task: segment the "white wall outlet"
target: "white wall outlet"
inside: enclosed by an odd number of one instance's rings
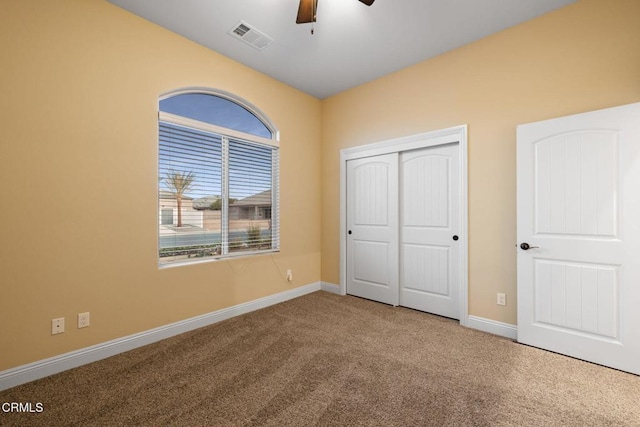
[[[83,313],[79,313],[77,318],[78,322],[78,329],[83,328],[90,326],[90,314],[89,312],[85,312]]]
[[[497,293],[497,305],[506,306],[506,294],[502,293]]]
[[[289,282],[293,281],[293,274],[291,269],[288,269],[287,272],[287,281],[289,281]]]
[[[51,326],[51,333],[52,335],[59,334],[64,332],[65,323],[65,319],[63,318],[55,318],[57,319],[52,319]]]

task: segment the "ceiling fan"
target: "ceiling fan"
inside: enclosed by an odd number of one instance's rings
[[[311,23],[316,22],[316,16],[317,6],[318,0],[300,0],[298,12],[296,22],[298,24],[307,23]],[[375,0],[358,0],[367,6],[371,6]]]

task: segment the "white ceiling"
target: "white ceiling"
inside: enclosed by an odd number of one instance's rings
[[[318,0],[317,21],[314,25],[315,34],[311,34],[311,24],[295,24],[299,0],[108,0],[144,18],[311,95],[321,99],[456,48],[576,1],[572,0],[378,0],[369,8],[357,0]],[[275,40],[267,47],[259,51],[226,33],[241,20]]]

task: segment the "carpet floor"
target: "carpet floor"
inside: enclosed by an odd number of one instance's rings
[[[640,377],[519,344],[503,338],[459,326],[459,322],[399,307],[393,307],[349,296],[343,297],[324,292],[317,292],[27,384],[0,392],[0,402],[41,402],[42,413],[0,413],[0,426],[21,426],[411,426],[640,426]]]

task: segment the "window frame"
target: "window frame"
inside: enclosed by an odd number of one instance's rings
[[[179,95],[188,94],[201,94],[210,95],[225,99],[242,107],[261,121],[272,134],[272,139],[258,137],[258,136],[242,132],[236,131],[244,135],[250,135],[250,137],[260,138],[266,141],[271,141],[274,146],[279,146],[280,135],[279,131],[273,122],[257,106],[238,96],[224,90],[201,87],[190,87],[163,93],[158,99],[157,111],[160,112],[160,101]],[[229,128],[217,126],[220,129],[227,130],[234,130]],[[210,126],[216,126],[212,124]]]
[[[159,269],[235,258],[268,254],[280,251],[279,196],[279,132],[269,118],[252,104],[226,91],[204,88],[186,88],[166,93],[158,98],[157,131],[156,176],[160,174],[160,122],[216,134],[221,137],[222,159],[223,164],[221,172],[222,186],[222,221],[220,233],[222,254],[201,258],[195,258],[164,262],[160,256],[160,226],[161,218],[157,218],[158,222],[156,251]],[[228,151],[229,143],[234,140],[243,141],[251,144],[267,146],[272,149],[272,169],[273,173],[271,184],[271,248],[260,250],[251,250],[235,252],[228,252],[228,227],[229,223],[228,212],[229,207],[228,180]],[[195,93],[214,96],[225,99],[243,108],[264,124],[271,134],[271,139],[225,127],[204,122],[186,117],[160,111],[160,101],[179,95]],[[157,189],[157,215],[160,215],[159,203],[161,187],[159,182]]]

